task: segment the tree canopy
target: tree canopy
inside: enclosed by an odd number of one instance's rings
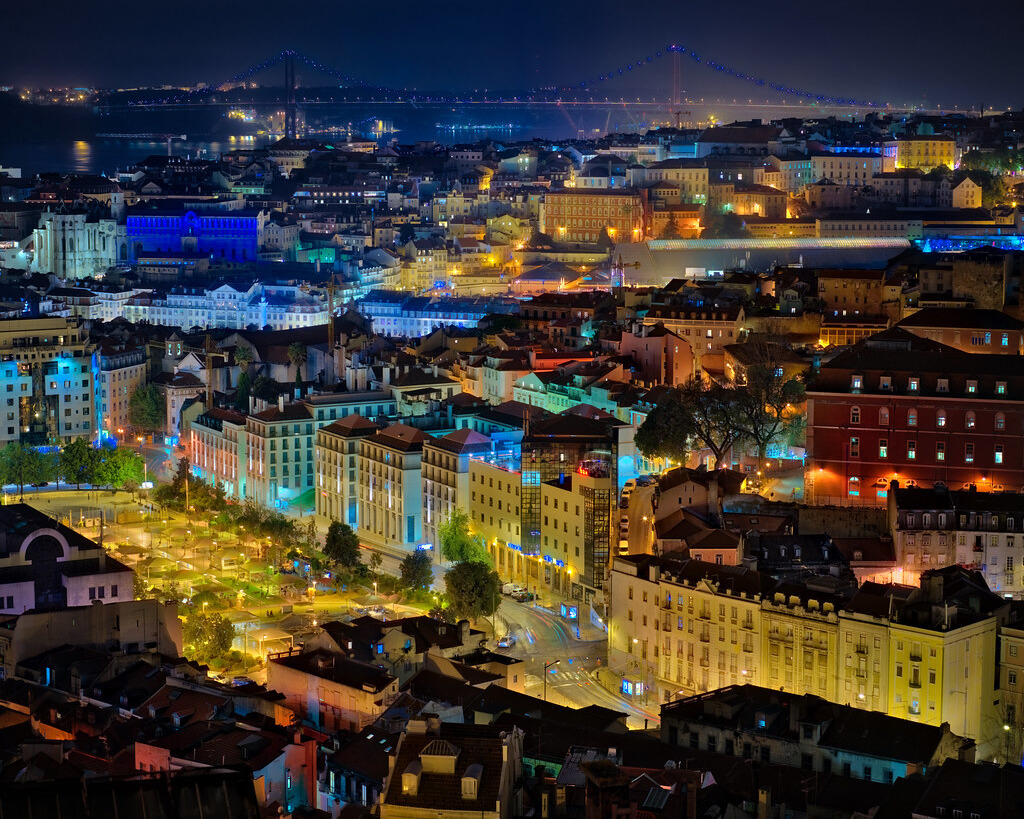
[[[123,488],[134,490],[143,482],[144,468],[142,458],[134,451],[120,447],[114,448],[103,447],[98,453],[98,460],[93,471],[93,483],[114,489]]]
[[[644,456],[652,459],[665,458],[685,462],[691,450],[702,447],[710,451],[715,460],[714,469],[720,468],[724,459],[745,436],[740,409],[737,403],[735,391],[715,382],[693,379],[684,385],[674,387],[650,414],[638,430],[635,439],[637,447]]]
[[[58,474],[68,484],[75,484],[77,488],[83,483],[92,483],[94,470],[99,459],[97,450],[83,439],[79,438],[72,441],[63,447],[58,457]]]
[[[215,613],[207,614],[200,608],[193,608],[183,623],[182,636],[184,643],[193,647],[196,656],[204,659],[222,656],[230,652],[235,633],[233,624],[223,615]]]
[[[18,486],[20,493],[24,494],[24,487],[49,481],[56,473],[54,460],[46,456],[36,448],[20,442],[11,441],[0,452],[0,476],[4,485],[13,484]]]
[[[153,433],[163,430],[166,418],[166,410],[164,398],[158,388],[152,384],[147,384],[137,389],[129,399],[129,418],[132,426],[149,433]]]
[[[460,509],[454,509],[438,530],[438,534],[440,542],[440,551],[443,558],[450,563],[476,562],[489,565],[491,560],[483,541],[477,536],[471,534],[470,525],[471,521],[468,513]]]
[[[457,619],[475,619],[493,614],[499,603],[501,582],[497,572],[484,563],[473,561],[458,562],[445,575],[446,589],[452,615]]]
[[[330,523],[325,537],[324,554],[334,563],[349,568],[354,568],[361,564],[360,548],[358,537],[349,525],[335,520]]]
[[[705,218],[704,225],[700,238],[705,239],[720,239],[743,238],[749,237],[749,232],[746,228],[744,220],[735,213],[728,212],[721,214],[714,214]]]
[[[404,587],[412,590],[429,589],[433,580],[432,561],[430,552],[423,550],[415,550],[407,555],[400,563],[400,579]]]

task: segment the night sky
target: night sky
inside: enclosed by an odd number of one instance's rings
[[[288,3],[281,0],[204,0],[188,3],[111,0],[49,0],[12,6],[0,59],[0,84],[126,86],[168,83],[221,82],[285,48],[293,48],[378,86],[460,91],[482,84],[495,89],[571,84],[644,57],[676,41],[705,57],[776,83],[820,93],[905,104],[1024,107],[1024,51],[1018,41],[1024,25],[1024,0],[982,0],[973,4],[946,0],[906,0],[780,4],[735,0],[699,4],[685,0],[657,0],[636,4],[609,1],[490,3],[480,0],[395,1],[378,3]],[[685,60],[684,90],[693,97],[764,98],[765,93]],[[634,73],[634,82],[607,83],[608,94],[628,93],[630,88],[664,92],[670,85],[670,62],[664,59],[654,68]],[[299,71],[303,85],[328,84],[326,77]]]

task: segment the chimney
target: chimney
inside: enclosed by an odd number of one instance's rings
[[[391,376],[390,365],[382,365],[382,383],[385,385],[390,385],[391,381]]]
[[[278,394],[278,408],[280,412],[284,412],[285,398],[284,394]]]

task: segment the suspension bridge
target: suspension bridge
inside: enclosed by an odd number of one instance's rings
[[[299,129],[299,109],[333,106],[445,106],[523,108],[617,108],[649,111],[654,107],[678,119],[685,109],[714,106],[726,108],[777,111],[779,115],[808,116],[848,115],[873,111],[892,112],[909,110],[883,101],[823,93],[821,89],[809,90],[747,72],[674,43],[641,58],[568,83],[517,91],[478,90],[459,94],[433,94],[412,89],[394,89],[376,85],[288,48],[217,84],[187,89],[154,89],[136,93],[112,92],[98,100],[98,109],[104,113],[144,109],[265,108],[284,109],[284,133],[295,137]],[[685,94],[683,80],[706,72],[736,83],[737,97],[706,99]],[[298,85],[299,72],[308,78],[322,76],[331,78],[332,85]],[[918,113],[945,113],[945,109],[913,108]],[[279,86],[271,80],[275,74],[284,79]]]

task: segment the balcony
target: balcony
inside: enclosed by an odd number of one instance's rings
[[[710,668],[710,662],[709,658],[703,657],[699,661],[699,665],[704,668]]]
[[[868,646],[862,644],[855,646],[855,653],[862,655],[868,655]]]
[[[699,639],[701,642],[708,643],[710,642],[710,636],[708,632],[703,632],[699,635]]]

